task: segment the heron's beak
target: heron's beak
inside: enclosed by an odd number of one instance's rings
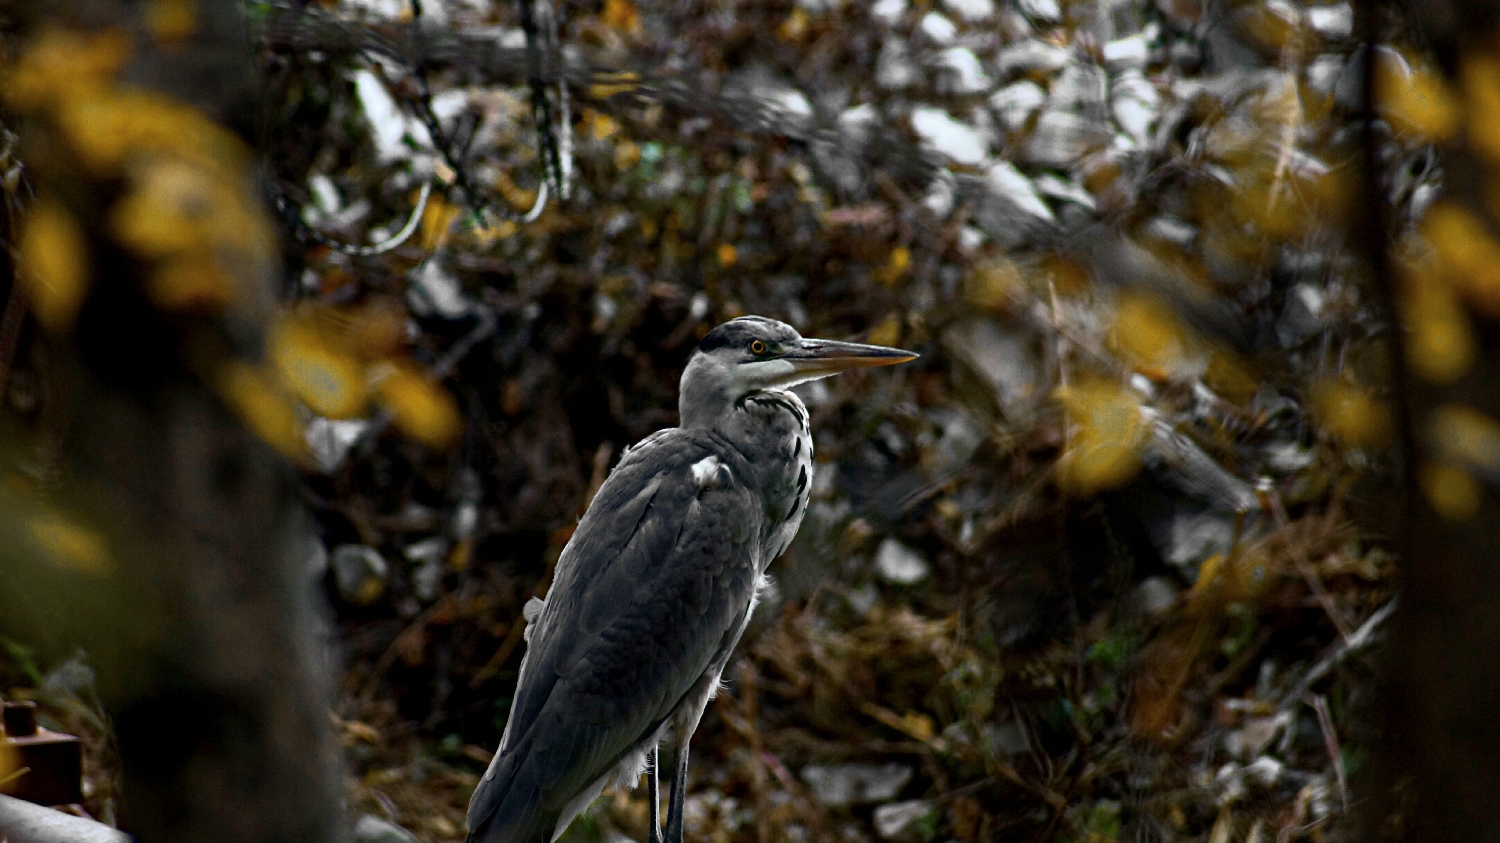
[[[797,347],[784,354],[782,358],[791,364],[800,376],[816,378],[852,369],[886,366],[908,361],[919,357],[916,353],[888,347],[818,339],[803,339]]]

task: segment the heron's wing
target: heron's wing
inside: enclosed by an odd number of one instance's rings
[[[678,430],[631,452],[603,485],[564,552],[544,609],[532,632],[503,745],[470,802],[470,829],[496,829],[496,836],[476,835],[479,840],[510,840],[498,830],[513,827],[528,799],[552,816],[581,790],[605,773],[658,726],[739,632],[755,587],[763,506],[733,477],[748,470],[741,458],[704,434]]]

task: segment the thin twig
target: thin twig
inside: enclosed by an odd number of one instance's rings
[[[1280,698],[1277,709],[1286,709],[1300,700],[1319,679],[1351,653],[1369,644],[1373,639],[1375,630],[1395,611],[1399,598],[1393,598],[1369,617],[1361,626],[1345,639],[1334,643],[1326,653],[1303,677],[1297,684]]]

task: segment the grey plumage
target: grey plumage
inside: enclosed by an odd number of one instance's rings
[[[626,451],[597,494],[560,558],[545,604],[528,606],[527,646],[509,719],[498,751],[471,799],[468,817],[470,843],[530,843],[551,840],[612,781],[635,784],[644,763],[664,739],[675,746],[677,756],[667,822],[669,843],[680,842],[688,741],[751,614],[767,566],[788,546],[805,512],[811,484],[812,444],[806,408],[788,386],[857,366],[887,365],[916,356],[895,349],[803,339],[788,325],[761,317],[744,317],[721,325],[703,339],[683,374],[679,402],[682,426],[657,432]],[[653,840],[658,839],[654,804],[656,771],[651,769]]]

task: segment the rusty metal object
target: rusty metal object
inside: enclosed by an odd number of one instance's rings
[[[131,836],[101,823],[67,814],[22,800],[0,795],[0,839],[12,843],[131,843]]]
[[[81,744],[77,737],[42,728],[37,725],[35,703],[29,702],[5,702],[1,712],[5,733],[4,741],[15,751],[18,764],[25,772],[0,786],[0,793],[42,805],[81,803]]]

